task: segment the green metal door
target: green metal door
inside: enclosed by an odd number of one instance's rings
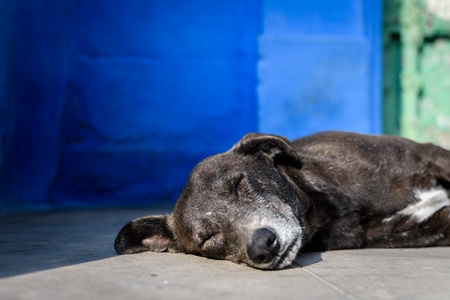
[[[384,70],[383,95],[384,129],[385,133],[401,135],[422,142],[432,142],[450,149],[450,0],[384,0]]]

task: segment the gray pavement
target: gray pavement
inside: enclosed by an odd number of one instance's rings
[[[450,299],[450,248],[396,249],[377,249],[334,251],[308,254],[297,259],[298,267],[279,271],[262,271],[224,261],[218,261],[190,255],[162,253],[144,253],[126,256],[116,256],[112,246],[116,233],[129,220],[147,214],[162,213],[164,209],[137,208],[133,209],[102,209],[19,214],[0,217],[0,299],[153,299],[359,299]]]

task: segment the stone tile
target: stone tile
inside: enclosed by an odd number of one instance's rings
[[[358,299],[446,299],[450,293],[450,287],[448,283],[450,278],[450,248],[422,248],[420,249],[373,249],[334,251],[322,253],[320,262],[305,267],[306,270],[334,286],[338,286],[343,291]]]
[[[3,216],[0,220],[0,299],[122,299],[130,297],[134,299],[318,299],[445,299],[450,293],[450,248],[398,249],[374,249],[335,251],[302,255],[295,261],[295,267],[279,271],[262,271],[224,261],[213,260],[191,255],[163,253],[144,253],[119,257],[113,250],[113,241],[117,232],[127,221],[143,215],[166,213],[168,209],[135,208],[137,209],[82,210]]]

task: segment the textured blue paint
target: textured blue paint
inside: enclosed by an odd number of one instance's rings
[[[255,108],[256,96],[255,87],[256,38],[258,27],[257,1],[210,2],[205,0],[194,3],[183,1],[141,1],[137,2],[119,1],[113,7],[109,1],[78,2],[74,10],[73,36],[74,54],[69,80],[72,90],[67,100],[64,114],[63,133],[67,140],[63,147],[63,158],[55,194],[56,200],[92,203],[119,201],[131,203],[148,203],[176,199],[192,167],[204,157],[226,149],[246,132],[256,130]]]
[[[294,38],[302,36],[308,36],[317,38],[332,37],[347,37],[354,38],[362,34],[363,30],[363,2],[376,2],[378,1],[344,0],[335,1],[319,0],[304,0],[300,1],[294,0],[264,0],[263,4],[264,26],[263,37],[271,36],[274,37],[289,37]],[[378,19],[379,16],[372,16]]]
[[[367,74],[368,70],[367,61],[368,47],[363,43],[355,42],[351,43],[335,41],[319,42],[308,41],[304,42],[261,42],[262,57],[271,57],[260,62],[260,78],[262,82],[270,82],[259,87],[260,97],[260,127],[262,131],[282,134],[292,138],[323,130],[334,129],[369,132],[371,123],[370,116],[370,109],[367,99],[368,81]],[[296,55],[301,50],[301,56]]]
[[[248,131],[262,131],[294,137],[323,129],[343,129],[378,133],[379,99],[379,45],[380,1],[343,0],[339,1],[310,0],[306,1],[266,0],[195,1],[169,0],[136,1],[26,0],[0,0],[0,98],[0,142],[0,158],[4,151],[4,163],[0,165],[0,210],[88,205],[93,206],[161,203],[175,201],[193,166],[204,157],[227,149]]]
[[[64,6],[61,1],[53,1],[52,5],[47,5],[48,1],[33,1],[10,1],[13,22],[9,28],[14,30],[10,34],[11,38],[7,53],[8,65],[7,70],[8,74],[6,90],[7,98],[7,114],[5,138],[5,168],[2,172],[3,181],[12,194],[15,201],[14,206],[37,206],[46,205],[48,201],[47,195],[56,177],[61,149],[60,138],[60,130],[61,110],[65,95],[66,82],[65,78],[66,50],[64,42],[67,19],[64,13]]]
[[[0,177],[4,161],[4,141],[6,121],[7,114],[6,111],[6,80],[8,55],[7,54],[10,41],[9,40],[9,29],[12,23],[11,13],[8,1],[0,1]]]
[[[380,101],[379,92],[375,91],[379,86],[376,60],[380,55],[379,40],[374,40],[374,32],[380,25],[380,9],[367,13],[367,6],[374,8],[379,6],[380,2],[355,0],[337,1],[315,0],[302,1],[266,0],[263,7],[264,25],[259,47],[261,55],[258,71],[259,79],[261,83],[258,89],[259,101],[259,129],[264,132],[276,133],[292,138],[324,130],[347,130],[365,133],[380,133],[379,120]]]
[[[3,185],[9,189],[16,206],[44,207],[49,206],[155,203],[176,199],[192,167],[204,157],[227,149],[246,132],[256,130],[256,80],[257,38],[259,27],[259,5],[257,0],[242,2],[238,0],[219,2],[206,0],[193,2],[181,1],[93,1],[23,0],[14,2],[14,38],[10,57],[12,66],[8,76],[13,85],[8,88],[11,113],[7,130],[7,146],[5,150],[10,161],[3,171]]]
[[[368,74],[369,82],[368,93],[369,95],[367,100],[370,104],[371,113],[369,117],[371,121],[371,133],[382,133],[382,85],[381,80],[382,52],[383,54],[382,47],[382,1],[365,1],[363,6],[364,14],[364,35],[369,43],[370,51],[369,71]]]

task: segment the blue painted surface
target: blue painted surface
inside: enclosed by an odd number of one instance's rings
[[[0,96],[0,133],[4,129],[4,163],[0,168],[1,201],[0,210],[49,207],[148,204],[175,201],[192,167],[204,157],[230,148],[241,136],[250,131],[262,131],[294,137],[324,129],[344,129],[374,133],[379,132],[378,62],[380,53],[377,48],[380,18],[379,1],[285,1],[266,0],[196,1],[167,0],[139,1],[113,1],[49,0],[0,0],[0,14],[12,16],[1,21],[8,26],[0,28],[0,82],[2,86]]]
[[[380,127],[379,60],[380,11],[380,4],[375,1],[344,0],[340,1],[312,0],[302,1],[300,6],[298,1],[288,1],[266,0],[263,7],[264,24],[259,46],[261,57],[258,70],[259,79],[261,83],[258,89],[259,101],[259,129],[264,132],[281,134],[291,138],[326,130],[345,130],[366,133],[380,133]]]
[[[6,111],[6,91],[7,57],[6,53],[8,52],[9,38],[9,29],[12,22],[11,18],[10,13],[9,3],[5,1],[0,1],[0,175],[4,162],[4,141],[6,121],[7,114]]]
[[[14,3],[14,38],[9,58],[12,62],[9,78],[13,85],[9,88],[11,108],[7,133],[7,156],[11,159],[3,171],[3,186],[9,190],[17,206],[43,207],[48,206],[156,203],[176,199],[191,169],[198,161],[211,154],[225,150],[245,133],[256,130],[256,82],[257,36],[259,28],[259,7],[257,1],[229,1],[222,3],[205,0],[194,3],[183,1],[113,1],[70,1],[18,1]]]
[[[66,94],[67,50],[65,45],[68,19],[65,13],[65,5],[60,1],[52,1],[51,5],[45,0],[32,2],[23,0],[11,2],[11,8],[13,15],[13,22],[10,27],[13,31],[7,53],[8,67],[8,74],[6,91],[7,97],[7,117],[5,137],[5,169],[2,173],[3,182],[11,196],[14,206],[28,206],[32,207],[46,205],[51,201],[50,194],[52,186],[57,177],[61,153],[61,112]]]

